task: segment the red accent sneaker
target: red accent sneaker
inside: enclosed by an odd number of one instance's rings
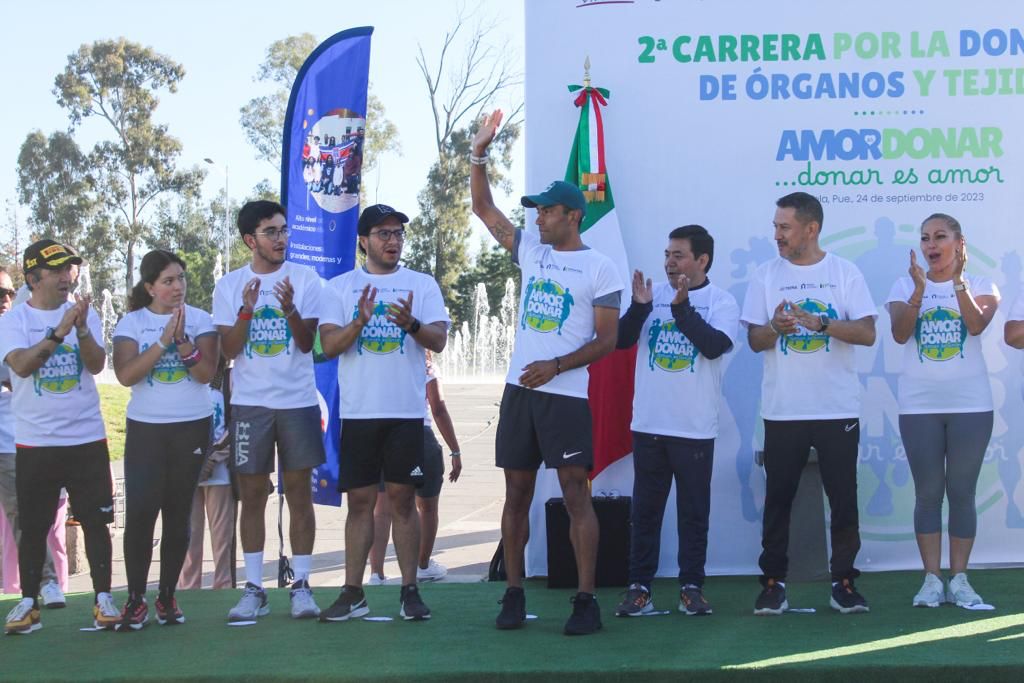
[[[160,625],[168,625],[181,624],[185,623],[185,618],[177,603],[173,595],[166,604],[163,599],[158,598],[155,603],[155,607],[157,616],[157,620]]]

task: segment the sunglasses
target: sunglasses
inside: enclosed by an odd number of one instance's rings
[[[13,289],[4,288],[0,287],[0,299],[9,297],[13,299],[16,295],[17,291]]]

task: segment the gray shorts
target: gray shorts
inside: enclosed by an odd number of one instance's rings
[[[275,470],[274,456],[276,447],[282,470],[289,471],[308,469],[321,465],[325,462],[320,410],[318,406],[278,410],[257,406],[233,405],[230,428],[233,439],[232,453],[235,472],[242,474],[269,474]]]

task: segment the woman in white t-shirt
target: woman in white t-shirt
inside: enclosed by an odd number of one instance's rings
[[[185,304],[185,263],[171,251],[157,250],[145,254],[140,265],[140,281],[131,291],[128,314],[115,326],[113,364],[118,381],[133,390],[128,404],[125,449],[125,496],[126,510],[124,551],[129,594],[119,629],[140,630],[149,618],[145,594],[152,556],[154,529],[158,513],[162,518],[159,594],[155,606],[160,625],[185,622],[174,596],[189,541],[192,500],[209,441],[212,409],[207,386],[215,371],[220,347],[210,314]]]
[[[987,277],[966,274],[967,248],[960,224],[949,215],[937,213],[928,217],[921,226],[921,250],[928,267],[927,273],[918,263],[915,252],[911,250],[909,275],[896,281],[887,300],[894,340],[904,346],[904,361],[898,389],[900,433],[915,485],[914,528],[926,575],[923,585],[913,600],[913,606],[936,607],[947,601],[966,608],[983,602],[967,580],[966,570],[976,534],[975,489],[993,427],[993,400],[980,337],[991,321],[1000,300],[998,289]],[[951,577],[947,588],[941,577],[942,506],[944,494],[949,502],[948,530]]]

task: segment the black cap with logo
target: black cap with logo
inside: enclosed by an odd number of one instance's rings
[[[358,221],[357,232],[360,235],[368,235],[374,226],[378,225],[390,216],[395,216],[404,224],[409,222],[409,218],[404,214],[389,206],[381,204],[377,204],[366,207],[363,211]]]
[[[69,247],[50,239],[43,239],[33,243],[26,248],[23,255],[23,272],[28,273],[41,268],[50,269],[57,269],[69,264],[81,264],[84,260]]]

